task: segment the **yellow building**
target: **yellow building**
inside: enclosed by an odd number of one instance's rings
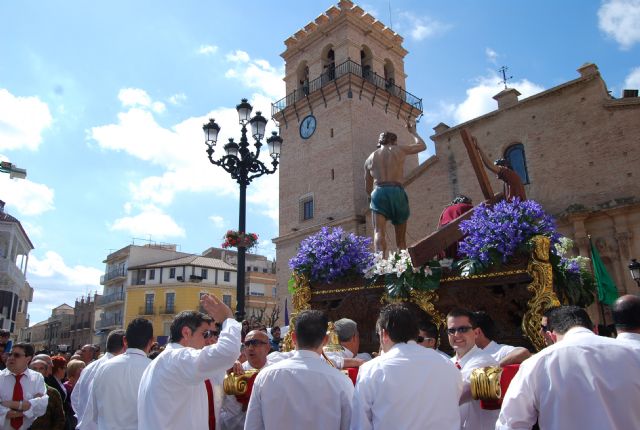
[[[219,259],[192,255],[171,260],[129,267],[130,285],[126,288],[124,328],[132,320],[137,317],[144,317],[153,323],[154,333],[160,343],[164,343],[169,335],[171,322],[176,314],[186,310],[200,310],[199,299],[203,293],[214,295],[231,307],[236,304],[236,288],[237,272],[235,267]]]

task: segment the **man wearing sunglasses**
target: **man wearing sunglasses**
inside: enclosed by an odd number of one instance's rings
[[[225,371],[232,366],[240,352],[240,341],[241,325],[232,318],[233,314],[230,308],[215,296],[204,294],[200,303],[209,315],[194,311],[184,311],[175,316],[170,328],[171,341],[164,350],[146,369],[142,377],[138,394],[138,429],[214,429],[215,424],[211,410],[215,406],[210,403],[210,389],[204,381],[208,379],[221,380]],[[209,332],[211,319],[222,322],[222,330],[216,344],[206,346],[207,340],[213,334]]]
[[[494,430],[498,416],[500,410],[489,410],[480,408],[480,400],[474,400],[471,396],[470,380],[471,372],[475,369],[490,366],[498,366],[498,362],[488,354],[476,346],[476,339],[479,330],[472,312],[462,309],[453,309],[447,316],[447,332],[449,342],[455,353],[451,360],[462,373],[463,389],[459,404],[461,429],[480,430]]]
[[[259,370],[265,367],[268,363],[267,357],[271,348],[270,342],[267,334],[260,330],[252,330],[247,334],[243,343],[245,354],[248,360],[243,363],[236,362],[233,369],[234,373],[241,374],[248,370]],[[220,413],[223,428],[227,430],[243,430],[246,416],[246,404],[239,402],[235,395],[225,395],[223,401]]]
[[[7,368],[0,372],[0,418],[0,428],[22,430],[28,429],[36,418],[45,414],[49,399],[45,385],[43,376],[27,367],[34,355],[34,347],[28,343],[16,343],[9,354],[6,363]]]
[[[350,379],[325,361],[321,355],[323,346],[327,343],[328,317],[318,310],[307,310],[298,314],[292,336],[297,349],[291,358],[269,365],[259,373],[255,380],[246,418],[245,428],[253,430],[265,429],[270,430],[293,429],[316,430],[345,430],[349,428],[351,417],[351,404],[354,387]]]

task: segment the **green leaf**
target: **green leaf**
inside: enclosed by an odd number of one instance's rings
[[[294,279],[293,274],[288,281],[288,290],[290,294],[294,294],[296,290],[297,286]]]

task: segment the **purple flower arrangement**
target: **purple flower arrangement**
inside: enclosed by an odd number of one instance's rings
[[[524,249],[531,238],[537,235],[544,235],[551,238],[552,245],[558,242],[560,236],[557,232],[553,218],[544,212],[540,204],[532,200],[521,201],[517,198],[510,202],[504,200],[492,206],[484,205],[477,206],[470,220],[460,223],[460,229],[466,236],[459,246],[459,254],[468,260],[475,260],[484,266],[497,263],[505,263],[518,252]]]
[[[355,276],[362,276],[368,268],[372,266],[374,261],[374,254],[370,251],[372,239],[345,232],[342,228],[323,227],[319,232],[306,238],[301,242],[297,254],[289,262],[290,269],[298,273],[307,275],[310,281],[330,283],[340,278]]]

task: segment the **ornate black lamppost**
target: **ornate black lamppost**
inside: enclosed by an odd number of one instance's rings
[[[276,171],[283,139],[274,131],[270,137],[266,140],[272,160],[272,169],[268,168],[263,162],[258,159],[262,145],[261,141],[264,137],[267,121],[258,111],[252,119],[250,116],[253,108],[246,99],[242,99],[240,104],[236,106],[241,127],[241,138],[239,143],[234,142],[232,137],[223,148],[227,153],[215,161],[213,155],[220,127],[213,119],[203,126],[208,157],[211,163],[221,167],[234,179],[240,184],[239,209],[239,233],[246,233],[246,189],[252,180],[265,174],[272,174]],[[245,261],[246,247],[239,243],[238,248],[237,275],[237,296],[236,319],[242,321],[245,315]],[[251,134],[255,140],[254,148],[251,148],[247,139],[247,123],[251,124]]]
[[[640,288],[640,263],[636,259],[632,259],[631,262],[628,267],[633,280],[637,283]]]

